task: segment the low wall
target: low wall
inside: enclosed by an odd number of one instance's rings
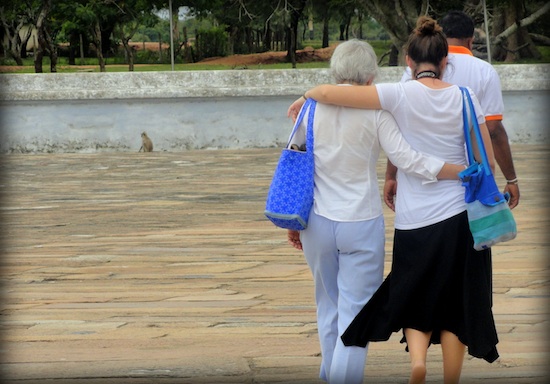
[[[314,85],[333,82],[329,71],[324,69],[297,69],[293,70],[259,70],[99,73],[0,75],[0,152],[36,152],[137,151],[141,144],[140,133],[145,130],[152,139],[156,150],[165,151],[178,151],[188,149],[266,147],[276,146],[286,142],[292,123],[286,116],[288,105],[306,90]],[[511,142],[528,143],[543,143],[548,141],[548,133],[550,90],[550,64],[538,65],[495,65],[501,77],[505,106],[505,124]],[[381,68],[377,82],[394,82],[401,78],[403,67]]]

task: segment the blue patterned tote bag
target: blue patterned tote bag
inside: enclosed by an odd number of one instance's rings
[[[309,215],[313,203],[314,187],[314,159],[313,150],[314,146],[313,129],[313,124],[316,102],[309,98],[303,106],[297,119],[287,145],[282,151],[268,192],[264,214],[272,222],[278,227],[296,230],[304,230],[307,226]],[[306,138],[306,151],[290,149],[292,139],[304,117],[306,111],[309,111]]]
[[[500,192],[497,185],[490,167],[477,121],[476,115],[469,91],[465,88],[460,87],[463,94],[463,109],[464,131],[469,163],[469,167],[458,175],[465,189],[465,198],[470,229],[474,240],[474,249],[479,250],[487,249],[498,243],[515,239],[517,232],[516,223],[507,202],[506,196]],[[475,161],[469,130],[472,124],[481,156],[482,163]],[[470,111],[470,122],[468,116],[468,107]]]

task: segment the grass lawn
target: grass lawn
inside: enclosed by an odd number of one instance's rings
[[[173,66],[175,71],[220,70],[245,69],[291,69],[292,65],[288,63],[258,64],[240,64],[237,59],[241,57],[251,56],[249,55],[235,55],[236,61],[232,64],[218,64],[215,60],[212,62],[206,61],[198,63],[191,63],[187,64],[177,63]],[[68,65],[68,59],[65,57],[58,58],[57,73],[95,72],[99,72],[98,62],[96,58],[85,58],[84,61],[77,60],[78,65]],[[34,73],[34,64],[32,58],[25,58],[23,66],[16,66],[14,60],[0,60],[0,73]],[[128,65],[123,63],[123,58],[106,58],[106,72],[128,72]],[[135,64],[134,71],[138,72],[145,71],[171,71],[171,64]],[[542,56],[541,60],[523,60],[516,63],[520,64],[550,63],[550,47],[542,46],[538,46]],[[324,61],[299,62],[296,66],[297,69],[322,68],[329,68],[329,63],[328,58]],[[371,43],[378,57],[382,57],[389,49],[389,42],[381,41],[373,41]],[[50,64],[49,57],[45,57],[43,63],[43,71],[46,73],[50,72]],[[503,64],[499,62],[492,62],[496,65]],[[254,55],[267,55],[268,53]],[[385,60],[387,63],[387,56]]]

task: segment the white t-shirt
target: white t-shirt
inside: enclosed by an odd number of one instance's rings
[[[382,208],[376,166],[381,147],[396,166],[403,167],[410,172],[416,172],[420,181],[437,183],[436,177],[445,162],[413,151],[403,138],[391,114],[385,111],[363,110],[317,103],[314,119],[314,141],[315,175],[314,212],[319,215],[335,221],[346,222],[367,220],[375,218],[382,214]],[[307,112],[291,143],[305,144],[305,128],[307,124]]]
[[[449,46],[448,63],[447,67],[443,75],[443,81],[461,86],[466,86],[470,87],[477,97],[485,114],[486,120],[502,120],[504,108],[500,80],[497,72],[491,64],[474,56],[471,51],[464,47],[460,46]],[[411,70],[407,67],[401,81],[407,81],[411,80]]]
[[[457,85],[441,89],[432,89],[417,81],[409,81],[404,83],[376,85],[382,108],[392,113],[406,141],[416,150],[454,164],[467,164],[462,115],[462,93]],[[464,189],[458,180],[441,180],[436,183],[423,184],[421,179],[413,175],[398,170],[398,183],[396,203],[395,229],[415,229],[434,224],[451,217],[465,210]],[[485,123],[483,112],[476,97],[470,91],[479,123]]]

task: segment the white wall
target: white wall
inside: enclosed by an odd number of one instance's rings
[[[317,84],[333,82],[328,70],[237,70],[229,71],[156,72],[0,75],[0,152],[138,151],[141,142],[140,133],[145,130],[154,141],[155,150],[176,151],[199,148],[235,148],[276,146],[286,142],[292,123],[285,115],[289,104],[310,87]],[[548,143],[550,87],[550,65],[496,65],[501,77],[505,106],[504,123],[511,141],[525,143]],[[398,81],[402,73],[402,67],[382,68],[378,82]]]

